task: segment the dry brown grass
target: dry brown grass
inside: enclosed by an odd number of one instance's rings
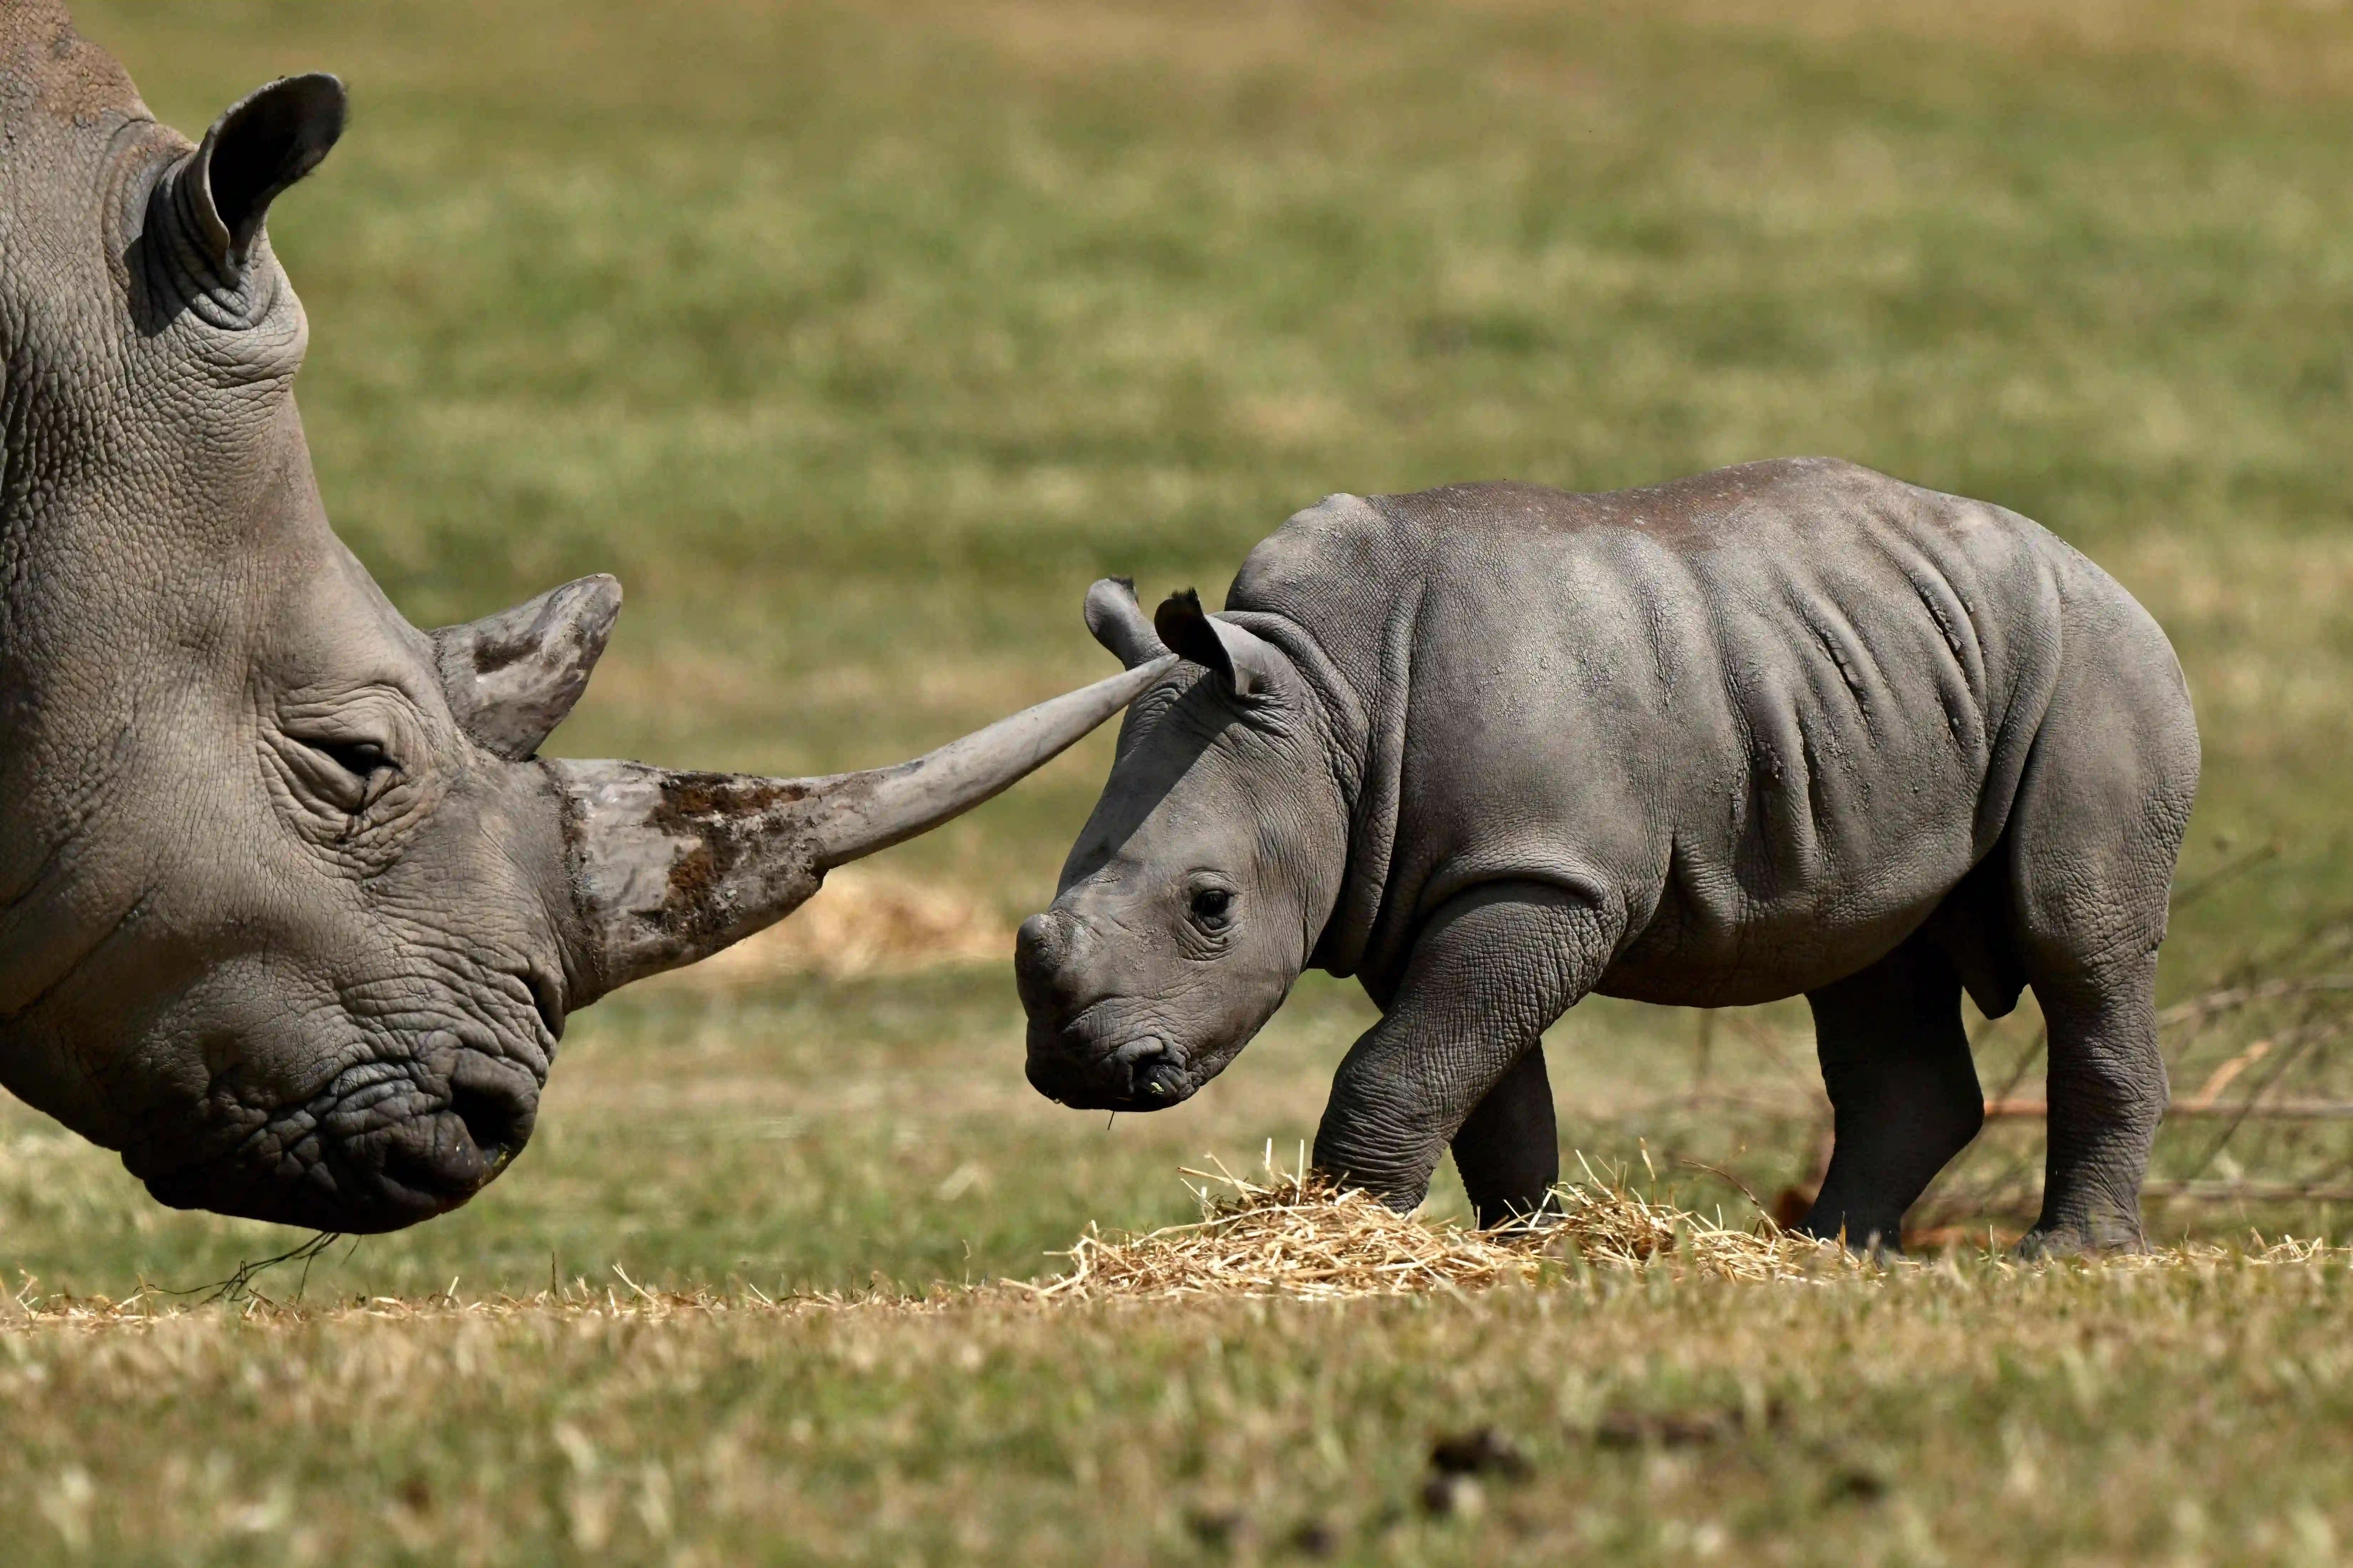
[[[1163,1300],[1215,1295],[1278,1295],[1326,1300],[1525,1284],[1588,1267],[1637,1268],[1660,1262],[1677,1272],[1735,1279],[1764,1280],[1866,1268],[1844,1252],[1783,1231],[1766,1217],[1746,1231],[1646,1198],[1619,1182],[1595,1176],[1560,1187],[1558,1219],[1539,1228],[1482,1230],[1398,1213],[1360,1191],[1339,1189],[1306,1167],[1303,1149],[1293,1171],[1276,1169],[1270,1146],[1263,1184],[1224,1171],[1186,1173],[1198,1180],[1204,1216],[1196,1223],[1108,1238],[1092,1229],[1070,1252],[1071,1270],[1030,1289],[1042,1300],[1129,1297]]]
[[[783,974],[815,972],[839,977],[904,972],[944,963],[1005,961],[1011,953],[1014,935],[980,899],[949,883],[927,883],[860,867],[831,872],[818,895],[786,921],[673,977],[669,983],[704,988],[725,988],[758,983]]]
[[[372,1296],[322,1309],[272,1297],[259,1274],[193,1295],[143,1289],[125,1299],[37,1295],[31,1281],[14,1296],[0,1291],[0,1331],[137,1330],[228,1310],[249,1325],[540,1320],[657,1323],[680,1319],[747,1314],[794,1317],[815,1311],[905,1311],[1027,1303],[1058,1309],[1108,1301],[1271,1298],[1335,1301],[1427,1293],[1451,1294],[1591,1279],[1596,1271],[1651,1271],[1669,1279],[1746,1283],[1862,1281],[1924,1265],[1912,1258],[1871,1258],[1785,1230],[1761,1213],[1746,1229],[1641,1194],[1619,1173],[1604,1177],[1584,1163],[1586,1179],[1557,1188],[1558,1215],[1541,1227],[1487,1230],[1395,1211],[1360,1191],[1340,1189],[1300,1162],[1288,1172],[1276,1166],[1270,1144],[1263,1181],[1223,1169],[1186,1171],[1202,1205],[1202,1219],[1139,1234],[1104,1234],[1092,1226],[1066,1254],[1072,1267],[1050,1279],[935,1287],[927,1294],[810,1292],[775,1297],[750,1286],[739,1292],[648,1288],[617,1264],[604,1281],[575,1280],[529,1295],[463,1299],[456,1287],[421,1298]],[[2022,1264],[1989,1250],[1969,1261],[2001,1273],[2044,1267],[2138,1270],[2216,1265],[2319,1266],[2353,1262],[2353,1249],[2306,1239],[2253,1236],[2240,1247],[2187,1246],[2081,1263]]]
[[[1483,1230],[1398,1213],[1361,1192],[1339,1190],[1304,1166],[1285,1173],[1274,1167],[1270,1148],[1266,1182],[1253,1182],[1223,1170],[1185,1173],[1201,1181],[1202,1220],[1139,1235],[1105,1237],[1092,1229],[1068,1253],[1072,1268],[1042,1285],[1018,1286],[1041,1300],[1276,1296],[1330,1300],[1539,1283],[1599,1269],[1658,1269],[1671,1278],[1757,1283],[1862,1278],[1918,1264],[1904,1258],[1872,1259],[1784,1229],[1761,1212],[1746,1229],[1645,1196],[1619,1176],[1602,1177],[1583,1162],[1587,1180],[1558,1187],[1558,1216],[1540,1228]],[[2243,1246],[2178,1246],[2098,1261],[2096,1266],[2140,1268],[2208,1265],[2225,1256],[2263,1265],[2316,1265],[2353,1258],[2353,1250],[2314,1240],[2252,1235]],[[2030,1268],[1989,1246],[1978,1260],[1999,1269]],[[1947,1256],[1974,1250],[1956,1242]]]

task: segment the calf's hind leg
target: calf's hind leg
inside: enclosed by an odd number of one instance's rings
[[[2168,1093],[2168,1076],[2156,1035],[2154,1000],[2156,953],[2150,951],[2132,963],[2088,966],[2088,973],[2039,974],[2033,984],[2049,1027],[2048,1121],[2045,1188],[2041,1216],[2020,1247],[2027,1255],[2145,1248],[2137,1195]]]
[[[2047,1165],[2042,1215],[2021,1247],[2028,1254],[2145,1247],[2137,1194],[2168,1092],[2153,1007],[2158,951],[2165,932],[2170,879],[2197,786],[2200,757],[2195,727],[2178,667],[2155,626],[2122,595],[2080,596],[2069,658],[2023,774],[2008,830],[2013,943],[2049,1026]]]
[[[1824,1082],[1835,1113],[1833,1155],[1821,1189],[1800,1228],[1817,1237],[1843,1238],[1855,1247],[1899,1247],[1904,1215],[1943,1167],[1974,1138],[1983,1121],[1983,1100],[1960,1013],[1961,983],[1948,958],[1924,932],[1856,974],[1810,994]]]

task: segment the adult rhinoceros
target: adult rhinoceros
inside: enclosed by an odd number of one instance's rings
[[[1132,673],[1039,706],[907,765],[829,778],[772,780],[534,758],[535,749],[577,699],[619,607],[617,584],[592,576],[482,622],[423,634],[407,625],[327,525],[290,389],[306,345],[305,317],[264,235],[270,201],[321,162],[343,129],[344,90],[326,75],[275,81],[228,110],[196,147],[153,119],[122,70],[47,0],[5,0],[0,11],[0,1081],[27,1100],[109,1148],[165,1203],[352,1232],[397,1227],[465,1202],[523,1145],[566,1013],[631,980],[701,957],[790,912],[835,865],[904,839],[990,796],[1118,710],[1150,676]]]

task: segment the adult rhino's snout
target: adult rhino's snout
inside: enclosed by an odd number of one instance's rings
[[[426,1035],[415,1060],[363,1062],[343,1071],[305,1106],[279,1112],[247,1132],[234,1148],[197,1161],[151,1172],[136,1150],[125,1156],[159,1200],[174,1207],[204,1209],[266,1221],[353,1234],[389,1231],[450,1211],[469,1201],[509,1165],[533,1135],[543,1073],[521,1063],[464,1043],[451,1031]]]
[[[463,1042],[451,1031],[437,1031],[423,1039],[416,1097],[377,1134],[371,1136],[371,1107],[364,1093],[353,1095],[322,1121],[324,1131],[342,1133],[352,1179],[345,1195],[358,1207],[382,1215],[387,1229],[452,1210],[470,1200],[506,1168],[529,1142],[535,1121],[543,1074],[522,1063]]]

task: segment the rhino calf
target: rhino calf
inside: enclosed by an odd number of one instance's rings
[[[1068,858],[1053,906],[1023,924],[1017,954],[1032,1084],[1072,1107],[1147,1110],[1184,1100],[1234,1058],[1309,964],[1359,978],[1384,1015],[1345,1057],[1315,1141],[1316,1165],[1401,1207],[1418,1203],[1450,1146],[1482,1224],[1537,1209],[1559,1173],[1541,1033],[1588,992],[1704,1007],[1808,996],[1835,1121],[1835,1153],[1807,1230],[1894,1245],[1907,1207],[1980,1127],[1983,1102],[1960,1013],[1962,991],[1998,1017],[2031,984],[2050,1026],[2048,1166],[2031,1251],[2140,1247],[2138,1188],[2168,1092],[2152,1005],[2170,877],[2199,779],[2199,740],[2181,671],[2163,632],[2119,584],[2050,532],[2002,508],[1926,490],[1841,461],[1760,462],[1646,489],[1588,496],[1501,483],[1373,498],[1336,495],[1295,516],[1250,554],[1219,616],[1180,594],[1146,623],[1130,588],[1107,580],[1089,592],[1089,626],[1132,669],[1181,656],[1130,708],[1106,791]]]

